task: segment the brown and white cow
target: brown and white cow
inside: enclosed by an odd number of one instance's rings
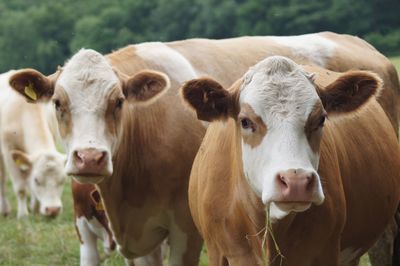
[[[187,201],[188,178],[193,160],[205,131],[204,127],[195,118],[193,114],[186,112],[178,96],[178,89],[185,81],[207,74],[212,75],[226,87],[241,76],[249,67],[267,56],[280,54],[287,56],[300,63],[312,63],[341,71],[354,68],[368,68],[382,75],[386,85],[382,98],[382,104],[391,116],[394,126],[398,123],[396,106],[399,90],[398,81],[392,77],[394,69],[387,59],[366,43],[358,38],[330,33],[320,33],[291,37],[246,37],[222,40],[196,39],[166,43],[146,43],[128,46],[105,56],[91,50],[80,50],[56,73],[47,77],[37,71],[30,69],[20,71],[12,77],[11,85],[31,101],[36,101],[25,92],[25,88],[32,88],[38,101],[53,100],[58,116],[59,129],[68,155],[66,171],[81,182],[96,183],[102,197],[115,239],[124,257],[133,258],[147,254],[168,236],[170,247],[170,265],[196,265],[202,242],[192,221]]]
[[[80,266],[89,265],[100,265],[100,258],[97,249],[97,239],[102,239],[104,250],[106,255],[110,255],[113,250],[115,250],[116,245],[108,225],[108,221],[101,199],[100,195],[94,185],[90,184],[81,184],[72,179],[71,188],[73,198],[75,226],[80,242]]]
[[[373,96],[380,92],[381,80],[377,75],[367,71],[352,71],[341,74],[314,67],[303,68],[287,58],[277,56],[267,58],[254,66],[228,90],[210,78],[202,78],[189,81],[182,89],[183,97],[196,112],[199,119],[211,122],[193,165],[189,186],[189,203],[194,220],[207,245],[210,265],[259,265],[263,263],[263,252],[268,255],[270,265],[320,265],[357,265],[359,257],[368,250],[384,230],[394,215],[400,199],[400,151],[395,133],[388,118]],[[269,231],[265,251],[262,243],[265,228]]]
[[[61,197],[66,176],[64,170],[65,156],[57,151],[53,135],[51,131],[48,110],[44,104],[34,105],[27,103],[23,97],[10,88],[9,83],[9,77],[16,71],[10,71],[0,75],[0,145],[1,149],[0,160],[0,210],[3,215],[9,214],[10,208],[9,204],[5,194],[6,182],[6,171],[10,175],[18,204],[18,210],[17,214],[18,218],[28,215],[27,199],[30,194],[30,209],[35,212],[38,206],[42,215],[54,217],[58,215],[62,208]]]

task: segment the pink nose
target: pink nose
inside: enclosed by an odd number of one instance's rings
[[[306,171],[302,169],[290,169],[288,170],[279,172],[276,177],[276,181],[278,188],[280,191],[280,195],[279,202],[311,202],[313,198],[314,193],[316,184],[316,175],[312,172]]]
[[[89,149],[84,149],[75,151],[74,154],[74,159],[75,165],[80,174],[96,174],[101,173],[104,169],[106,164],[107,154],[105,151],[100,151],[96,149],[92,148],[87,148]]]
[[[56,217],[60,212],[61,208],[59,207],[46,207],[45,210],[45,215],[51,217]]]

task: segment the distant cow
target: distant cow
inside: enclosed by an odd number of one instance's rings
[[[0,161],[0,201],[1,213],[5,215],[10,211],[10,207],[5,195],[6,179],[6,169],[12,180],[13,188],[17,198],[18,206],[18,212],[17,214],[19,218],[28,215],[27,200],[30,194],[30,207],[33,212],[38,207],[41,214],[53,217],[57,216],[60,212],[62,208],[61,196],[65,179],[64,164],[65,160],[65,156],[58,152],[54,141],[54,137],[50,129],[49,124],[47,109],[44,104],[34,105],[27,103],[24,98],[11,89],[8,83],[9,77],[16,72],[14,70],[0,75],[0,146],[1,150]]]
[[[210,265],[262,265],[268,255],[270,265],[319,265],[357,265],[360,256],[368,250],[384,230],[394,215],[400,199],[400,152],[395,132],[383,110],[376,102],[374,96],[380,93],[381,79],[374,73],[362,71],[352,71],[341,74],[314,67],[303,68],[289,59],[277,56],[265,59],[253,67],[229,89],[225,90],[219,83],[209,78],[202,78],[189,81],[182,89],[183,97],[196,112],[199,119],[211,122],[193,165],[189,186],[189,203],[194,220],[207,245]],[[265,230],[269,232],[264,244],[263,237]]]
[[[191,217],[187,200],[188,179],[193,160],[206,129],[195,118],[193,114],[186,112],[178,96],[178,89],[185,81],[207,74],[211,75],[226,87],[244,74],[248,67],[270,55],[285,55],[300,63],[316,64],[327,68],[341,71],[357,68],[376,70],[383,78],[386,85],[379,100],[396,128],[398,124],[396,104],[399,94],[398,81],[392,77],[396,73],[390,61],[365,42],[358,38],[325,32],[291,37],[246,37],[221,40],[194,39],[167,43],[147,43],[131,45],[104,56],[93,50],[80,50],[57,72],[48,77],[33,69],[20,70],[11,79],[11,86],[32,102],[53,101],[57,114],[59,130],[68,155],[66,171],[80,182],[95,183],[101,195],[113,233],[123,255],[131,259],[150,253],[167,237],[170,247],[169,264],[174,265],[197,265],[202,243]]]

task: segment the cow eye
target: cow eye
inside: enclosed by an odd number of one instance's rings
[[[319,127],[323,127],[327,116],[324,112],[323,116],[322,114],[319,120],[318,125]]]
[[[56,110],[60,110],[61,104],[60,100],[56,99],[54,99],[53,102]]]
[[[121,109],[123,105],[124,101],[124,98],[118,98],[116,101],[116,108]]]
[[[242,128],[248,130],[246,129],[251,129],[253,133],[255,131],[255,127],[252,121],[248,118],[242,118],[240,122],[241,122],[241,124]]]

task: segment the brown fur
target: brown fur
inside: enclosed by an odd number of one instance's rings
[[[255,113],[251,106],[247,104],[244,104],[241,109],[241,113],[239,115],[239,120],[246,118],[246,119],[250,119],[254,125],[253,124],[254,129],[254,133],[250,135],[243,135],[243,141],[248,144],[253,148],[259,145],[267,133],[267,127],[260,117],[257,115]]]
[[[322,106],[321,102],[318,102],[314,107],[309,116],[306,122],[305,127],[305,131],[308,141],[313,152],[317,152],[319,150],[321,137],[322,129],[323,125],[320,124],[322,117],[326,117],[326,113]]]
[[[55,91],[55,93],[52,98],[54,105],[58,105],[56,107],[56,112],[57,120],[59,121],[63,121],[62,123],[58,123],[59,132],[62,137],[66,136],[72,132],[73,124],[71,117],[71,112],[69,107],[70,105],[70,101],[68,96],[64,89],[60,86],[58,86],[58,87]]]

